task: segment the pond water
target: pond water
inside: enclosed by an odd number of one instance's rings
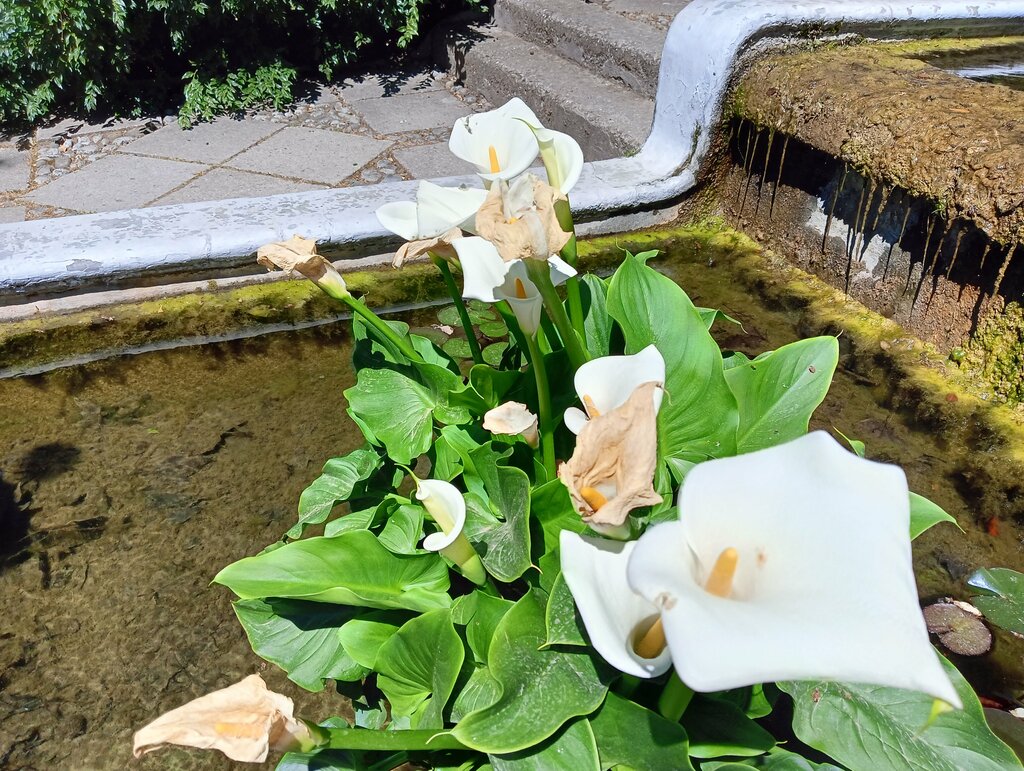
[[[317,718],[344,711],[344,699],[330,692],[307,694],[252,654],[230,607],[230,592],[208,583],[221,567],[276,540],[293,520],[297,498],[328,457],[344,453],[362,441],[345,415],[341,392],[350,385],[348,332],[343,324],[111,359],[0,383],[0,768],[122,768],[130,765],[132,732],[160,713],[254,671],[263,672],[271,687],[296,698],[298,713]],[[1004,522],[998,537],[975,521],[976,501],[955,485],[958,452],[876,402],[870,380],[841,368],[831,393],[812,424],[867,441],[869,456],[903,463],[913,488],[933,498],[959,519],[967,534],[945,525],[919,539],[914,552],[923,597],[959,590],[967,571],[1019,560],[1021,531],[1012,521]],[[723,346],[755,354],[799,338],[797,312],[761,307],[722,269],[709,268],[707,250],[700,254],[685,252],[660,267],[681,282],[698,304],[724,309],[744,324],[715,329]],[[1002,658],[967,669],[983,692],[1020,695],[1020,648],[1000,639]],[[230,768],[220,754],[170,750],[131,765],[135,768]],[[428,324],[433,315],[429,310],[413,323]]]
[[[968,79],[1004,85],[1017,90],[1024,90],[1024,43],[982,49],[974,51],[961,51],[930,54],[921,58],[936,67]]]

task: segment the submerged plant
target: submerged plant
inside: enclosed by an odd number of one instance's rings
[[[647,264],[656,253],[628,254],[610,279],[577,275],[575,236],[566,196],[580,175],[582,153],[571,137],[544,129],[521,101],[460,121],[452,134],[451,149],[477,166],[488,193],[421,186],[416,200],[383,206],[379,219],[408,241],[397,262],[429,254],[446,279],[475,362],[461,364],[430,341],[369,311],[310,242],[298,238],[261,249],[261,261],[305,275],[353,312],[356,383],[345,392],[348,411],[366,444],[328,464],[299,500],[298,519],[277,545],[226,567],[214,579],[239,596],[235,608],[255,651],[309,691],[337,681],[353,699],[354,725],[334,716],[311,728],[292,717],[290,703],[250,722],[266,728],[281,717],[299,730],[301,745],[283,755],[282,768],[386,769],[407,762],[452,769],[667,769],[818,766],[777,745],[794,737],[852,769],[1020,769],[1013,752],[988,729],[976,696],[954,668],[930,646],[909,560],[911,537],[950,517],[908,488],[901,469],[859,458],[822,432],[807,434],[810,416],[826,395],[839,355],[835,337],[805,339],[756,356],[724,355],[708,330],[719,312],[696,307],[681,288]],[[482,361],[472,314],[463,297],[494,305],[511,337],[498,362]],[[759,722],[783,699],[792,699],[792,729],[774,737]],[[260,759],[278,743],[246,728],[261,744],[234,756]],[[552,184],[524,175],[539,154]],[[140,748],[165,741],[146,729],[136,738]]]

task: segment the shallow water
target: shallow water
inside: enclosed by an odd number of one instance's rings
[[[1004,85],[1017,90],[1024,90],[1024,44],[1017,44],[973,51],[960,51],[936,53],[921,57],[932,65],[968,79]]]
[[[322,718],[344,706],[339,695],[305,693],[251,653],[229,605],[230,591],[208,584],[219,568],[276,540],[293,520],[297,498],[328,457],[345,452],[362,441],[346,417],[340,392],[350,384],[346,328],[335,326],[113,359],[0,383],[0,554],[0,754],[0,768],[119,768],[128,766],[132,731],[158,714],[254,671],[263,671],[271,687],[295,697],[299,714]],[[1020,528],[1008,520],[997,539],[975,520],[977,503],[955,485],[958,452],[876,402],[870,378],[843,370],[811,427],[836,429],[867,442],[870,457],[903,463],[913,488],[948,508],[968,532],[963,537],[951,526],[937,528],[914,545],[922,596],[958,591],[965,574],[976,567],[1020,564]],[[715,330],[723,346],[756,354],[815,331],[797,332],[798,313],[760,307],[721,269],[709,268],[706,251],[660,267],[682,283],[699,305],[720,307],[743,322],[745,332],[727,324]],[[132,765],[136,768],[230,768],[219,754],[168,751]],[[985,692],[1020,695],[1020,674],[1011,670],[980,668],[971,675]],[[1020,666],[1020,651],[1002,646],[1003,656]]]

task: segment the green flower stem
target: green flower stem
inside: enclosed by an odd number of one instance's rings
[[[556,203],[555,212],[559,225],[563,231],[571,234],[570,239],[561,251],[560,255],[572,268],[578,268],[578,250],[574,223],[568,199]],[[566,282],[566,290],[570,317],[572,326],[582,341],[586,341],[583,310],[578,276],[574,276]]]
[[[475,365],[484,363],[480,347],[464,301],[447,262],[431,251],[430,257],[439,270],[459,315]]]
[[[530,358],[535,377],[537,388],[542,455],[548,479],[556,479],[556,463],[554,448],[554,436],[549,385],[543,357],[535,340],[532,336],[526,336]]]
[[[570,318],[572,326],[581,339],[586,340],[581,293],[578,276],[574,276],[566,281],[566,291]],[[561,252],[561,256],[567,263],[576,269],[578,260],[577,241],[574,229],[571,238]]]
[[[573,368],[577,369],[589,360],[589,356],[583,348],[579,338],[574,330],[559,296],[550,278],[550,269],[546,261],[534,260],[525,260],[531,278],[540,292],[547,312],[557,329],[568,354]]]
[[[678,722],[684,713],[693,697],[694,692],[680,680],[677,673],[673,670],[670,677],[663,690],[658,703],[658,710],[661,715],[672,722]]]
[[[561,349],[560,337],[550,318],[545,314],[541,314],[541,326],[537,336],[538,345],[543,353],[551,353],[556,347]]]
[[[411,345],[409,341],[401,337],[378,316],[363,303],[350,296],[342,300],[373,329],[376,333],[399,349],[411,361],[423,363],[424,359]]]
[[[506,301],[495,302],[495,307],[509,331],[515,340],[517,345],[521,351],[528,354],[529,348],[527,337],[523,332],[514,313]]]
[[[340,728],[324,729],[329,734],[326,743],[319,745],[320,749],[377,750],[385,751],[414,750],[465,750],[469,748],[449,734],[435,730],[400,730],[390,731],[355,728],[351,729]]]

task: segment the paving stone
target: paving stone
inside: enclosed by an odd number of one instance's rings
[[[204,163],[220,163],[255,144],[278,130],[280,126],[270,123],[242,119],[221,118],[210,123],[203,123],[186,130],[175,124],[167,125],[152,133],[142,137],[121,148],[122,152]]]
[[[25,207],[16,206],[12,207],[4,207],[0,208],[0,224],[21,222],[25,220],[26,211]]]
[[[337,184],[357,171],[390,146],[391,142],[328,130],[298,127],[288,127],[228,162],[230,167],[331,185]]]
[[[162,118],[154,117],[135,119],[111,119],[100,122],[89,122],[81,119],[67,118],[51,126],[38,128],[35,132],[35,137],[37,141],[49,140],[63,134],[76,135],[85,135],[103,131],[110,131],[133,128],[140,128],[151,122],[162,123]]]
[[[324,189],[323,186],[289,180],[225,168],[217,168],[211,170],[179,189],[155,201],[154,205],[176,204],[274,195]]]
[[[0,149],[0,192],[18,191],[28,187],[30,166],[30,153],[26,151],[20,151],[14,148]]]
[[[338,87],[338,95],[346,101],[351,102],[390,96],[405,95],[438,91],[442,89],[442,83],[434,78],[431,73],[413,72],[411,73],[373,73],[355,78],[347,78]]]
[[[475,173],[475,167],[453,155],[448,148],[447,142],[401,149],[394,151],[394,156],[398,161],[414,178],[425,179]]]
[[[207,168],[199,164],[128,155],[111,155],[97,160],[80,170],[66,175],[35,190],[26,197],[34,202],[50,206],[85,212],[110,211],[141,207],[172,190]]]
[[[354,109],[361,114],[372,129],[383,134],[446,127],[451,127],[457,119],[471,113],[469,107],[446,91],[431,92],[390,96],[360,101],[353,105]]]

